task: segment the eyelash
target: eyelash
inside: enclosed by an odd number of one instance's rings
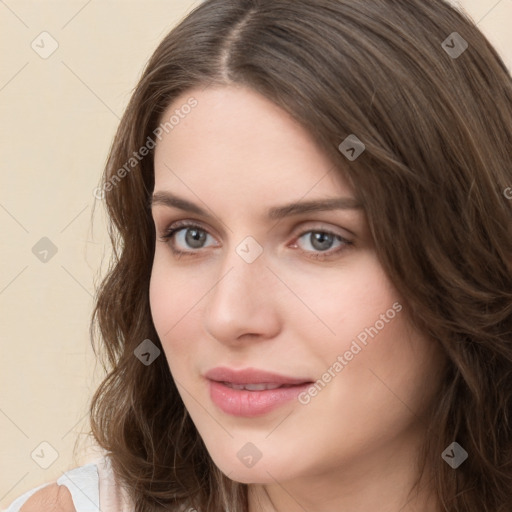
[[[167,243],[174,254],[180,258],[184,256],[187,257],[195,257],[200,249],[193,251],[182,251],[174,248],[171,242],[175,234],[185,228],[193,228],[208,234],[208,231],[203,228],[199,225],[188,221],[178,221],[168,228],[165,231],[160,237],[160,241]],[[306,234],[315,232],[316,233],[329,234],[342,243],[336,250],[329,252],[329,250],[316,252],[306,251],[299,248],[300,252],[305,254],[310,258],[318,260],[324,260],[334,256],[347,249],[348,246],[352,246],[354,243],[333,232],[325,229],[310,229],[301,233],[297,236],[297,240],[301,238]]]

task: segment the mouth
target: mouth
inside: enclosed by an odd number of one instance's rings
[[[228,385],[239,386],[250,386],[254,385],[261,386],[270,386],[265,389],[272,389],[272,386],[276,388],[278,387],[291,386],[312,382],[311,378],[299,378],[253,368],[249,368],[238,370],[226,367],[216,367],[206,372],[204,375],[207,379]],[[253,390],[260,390],[259,388]]]
[[[232,389],[240,390],[255,391],[260,391],[276,389],[281,388],[289,388],[297,385],[283,385],[275,383],[246,384],[237,384],[230,382],[222,382],[220,383]]]
[[[208,381],[211,401],[224,413],[234,416],[251,417],[264,415],[295,398],[313,383],[312,379],[292,377],[251,368],[242,370],[235,370],[224,367],[218,367],[207,372],[204,376]]]

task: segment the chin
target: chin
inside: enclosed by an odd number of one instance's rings
[[[273,484],[276,480],[281,481],[287,480],[296,476],[297,468],[293,468],[295,473],[292,475],[290,469],[290,464],[280,460],[276,460],[275,457],[266,458],[264,455],[251,466],[246,466],[251,461],[244,462],[244,452],[239,457],[238,452],[233,453],[234,457],[231,456],[215,454],[212,458],[213,462],[226,477],[236,482],[247,484]]]
[[[240,469],[240,468],[233,469],[232,467],[224,471],[223,468],[219,467],[223,474],[231,480],[244,484],[270,484],[276,481],[269,475],[274,473],[270,470],[268,474],[262,466],[259,470],[255,468]]]
[[[258,478],[259,475],[254,474],[249,471],[245,472],[240,472],[231,472],[228,477],[229,479],[238,483],[245,484],[263,484],[270,483],[270,479]]]

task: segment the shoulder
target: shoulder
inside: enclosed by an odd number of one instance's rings
[[[35,492],[25,503],[21,508],[19,512],[76,512],[70,491],[66,486],[56,483],[52,483]]]
[[[103,457],[85,465],[74,468],[65,472],[54,482],[42,485],[26,492],[14,500],[5,512],[116,512],[134,509],[131,499],[127,490],[118,482],[108,457]]]

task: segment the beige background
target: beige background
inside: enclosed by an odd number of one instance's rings
[[[132,1],[95,0],[51,1],[0,1],[0,39],[2,62],[0,67],[1,153],[0,219],[1,227],[0,309],[2,332],[0,367],[0,506],[4,508],[25,491],[46,482],[55,481],[64,471],[94,459],[98,453],[86,435],[88,402],[101,377],[101,367],[95,363],[88,335],[94,289],[110,255],[101,200],[92,216],[93,192],[98,183],[115,128],[145,63],[162,38],[200,0]],[[512,70],[512,37],[509,29],[512,18],[512,0],[462,0],[456,3],[467,11],[502,55],[508,67]],[[58,251],[43,263],[31,250],[43,237],[49,238]],[[39,53],[51,50],[52,38],[59,44],[57,50],[45,60],[31,47],[32,42]],[[47,469],[39,466],[51,463],[54,454],[59,456]],[[77,457],[73,456],[74,442],[78,442]]]

